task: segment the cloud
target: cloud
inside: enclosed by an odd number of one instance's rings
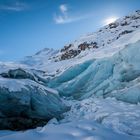
[[[62,13],[66,13],[68,9],[67,5],[65,4],[63,4],[59,6],[59,8]]]
[[[68,16],[68,8],[66,4],[63,4],[59,6],[59,10],[60,14],[58,15],[55,14],[54,19],[57,24],[62,24],[67,23],[71,21],[69,17]]]
[[[16,12],[26,10],[28,8],[27,4],[20,2],[16,2],[11,4],[0,5],[0,11],[18,11]]]
[[[54,20],[56,24],[63,24],[72,22],[80,20],[86,18],[85,16],[79,17],[81,16],[77,17],[73,17],[69,15],[69,9],[67,5],[65,4],[61,4],[59,7],[59,14],[55,14],[54,16]]]

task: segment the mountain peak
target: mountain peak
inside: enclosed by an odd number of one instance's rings
[[[136,10],[136,11],[130,14],[119,19],[112,23],[101,28],[95,32],[89,33],[70,43],[66,45],[60,50],[54,50],[49,48],[45,48],[38,52],[34,55],[25,59],[24,63],[29,64],[36,65],[44,68],[48,63],[53,62],[61,61],[75,58],[78,59],[91,55],[92,58],[102,57],[111,55],[118,51],[118,50],[122,48],[121,46],[124,46],[129,42],[128,38],[130,39],[134,37],[135,32],[139,32],[140,28],[140,10]],[[105,51],[106,49],[106,52],[102,52]],[[120,44],[121,41],[121,45]]]

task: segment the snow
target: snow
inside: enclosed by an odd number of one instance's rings
[[[23,82],[20,80],[21,81],[17,80],[13,80],[9,79],[0,78],[0,88],[8,88],[10,92],[14,91],[12,92],[21,91],[21,89],[27,89],[24,84],[25,82],[27,84],[28,81],[27,80]]]
[[[116,132],[121,134],[125,134],[139,137],[140,139],[140,109],[139,111],[140,104],[136,105],[134,105],[127,103],[119,101],[118,101],[114,98],[105,98],[107,99],[99,98],[94,98],[90,97],[92,98],[85,99],[81,101],[71,100],[66,103],[72,106],[70,111],[64,114],[64,119],[62,120],[63,124],[65,122],[70,122],[74,120],[77,121],[85,119],[89,120],[93,120],[99,123],[108,128],[110,128],[114,130]]]
[[[0,62],[0,73],[8,72],[10,68],[12,71],[12,69],[16,69],[19,68],[29,70],[27,65],[16,62]]]
[[[111,29],[109,24],[96,32],[81,37],[72,43],[72,47],[70,49],[78,50],[78,45],[86,41],[88,43],[93,42],[97,42],[99,48],[95,49],[88,49],[82,52],[74,58],[62,61],[58,60],[63,53],[56,50],[46,48],[32,56],[26,57],[23,61],[16,63],[9,62],[9,63],[0,62],[0,73],[7,72],[11,69],[21,68],[37,77],[40,77],[42,84],[38,81],[34,81],[27,79],[19,79],[21,80],[4,78],[0,77],[0,88],[6,88],[11,92],[21,92],[23,89],[28,90],[28,86],[32,87],[36,87],[42,92],[38,95],[32,96],[39,115],[43,115],[45,112],[48,116],[54,113],[53,117],[57,116],[57,111],[61,111],[65,108],[65,104],[71,106],[71,110],[63,114],[63,118],[58,120],[54,118],[47,123],[46,126],[24,131],[15,132],[6,130],[0,131],[0,140],[26,140],[30,139],[39,140],[103,140],[139,140],[140,138],[140,82],[140,15],[140,10],[126,17],[124,17],[116,21],[117,27]],[[132,33],[122,34],[126,31],[130,31]],[[61,100],[59,95],[64,96]],[[121,25],[127,22],[127,25]],[[24,96],[28,95],[25,92]],[[53,111],[48,113],[49,110]],[[50,95],[50,97],[45,97]]]
[[[93,60],[87,61],[81,64],[78,64],[66,70],[62,73],[51,80],[50,81],[48,85],[53,88],[54,88],[59,91],[59,94],[66,97],[71,96],[76,99],[82,99],[87,98],[91,96],[115,97],[120,100],[122,100],[126,102],[136,103],[140,102],[140,93],[138,92],[139,88],[139,80],[138,79],[135,83],[136,78],[139,78],[140,74],[140,41],[135,42],[137,43],[130,44],[126,46],[124,46],[124,48],[114,55],[106,58],[104,58]],[[130,92],[121,92],[122,90],[126,88],[130,88],[134,87],[133,89],[133,93],[131,93],[131,89]],[[138,86],[135,88],[136,83]]]
[[[70,112],[64,114],[65,118],[59,122],[55,119],[51,120],[46,126],[37,128],[38,129],[17,132],[7,131],[0,131],[0,140],[26,140],[30,139],[39,140],[46,140],[44,139],[53,140],[57,140],[55,139],[62,140],[106,140],[104,139],[111,140],[139,140],[140,138],[140,113],[139,109],[140,105],[133,105],[121,102],[118,102],[117,100],[109,98],[107,99],[103,99],[89,98],[91,99],[86,99],[82,101],[66,101],[73,106]]]
[[[85,42],[89,43],[92,42],[97,42],[99,48],[95,49],[88,49],[84,51],[83,51],[77,56],[68,60],[60,61],[59,59],[63,53],[59,51],[51,49],[46,49],[46,48],[32,56],[28,57],[25,58],[22,62],[22,64],[30,66],[32,66],[32,68],[45,71],[48,75],[55,75],[59,74],[72,66],[79,64],[91,59],[96,59],[100,58],[109,57],[113,55],[119,51],[124,48],[124,46],[129,44],[130,43],[134,43],[139,40],[140,40],[140,15],[139,11],[129,14],[129,18],[123,17],[115,22],[118,26],[116,28],[112,28],[108,25],[100,29],[93,33],[87,34],[72,42],[69,44],[72,44],[72,47],[68,49],[78,49],[78,45]],[[121,35],[117,40],[117,38],[120,33],[124,32],[125,31],[129,31],[131,30],[133,32]],[[122,23],[124,23],[127,22],[127,24],[123,26],[122,27]]]
[[[45,91],[49,92],[49,93],[58,95],[58,91],[57,91],[54,89],[52,89],[48,87],[46,87],[35,82],[31,80],[27,79],[19,79],[21,80],[14,79],[4,78],[0,77],[0,88],[5,88],[9,90],[10,92],[14,92],[21,91],[23,89],[29,90],[28,89],[27,87],[29,86],[32,87],[38,87],[43,90],[46,95]]]

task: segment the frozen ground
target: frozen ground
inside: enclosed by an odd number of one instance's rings
[[[8,131],[0,131],[0,140],[32,140],[30,139],[37,140],[140,140],[140,105],[134,105],[118,101],[114,99],[109,98],[105,99],[101,99],[91,98],[90,99],[86,99],[82,101],[67,101],[66,100],[67,104],[72,105],[72,108],[70,112],[64,114],[65,118],[64,120],[58,121],[56,119],[52,119],[48,124],[42,128],[40,127],[36,129],[32,130],[16,132]]]

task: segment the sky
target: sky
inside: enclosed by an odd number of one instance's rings
[[[62,48],[66,44],[67,44],[79,38],[80,36],[90,32],[93,32],[97,30],[101,27],[118,18],[140,9],[140,0],[0,0],[0,61],[17,61],[22,59],[26,56],[32,55],[38,51],[44,48],[51,48],[58,49]]]

